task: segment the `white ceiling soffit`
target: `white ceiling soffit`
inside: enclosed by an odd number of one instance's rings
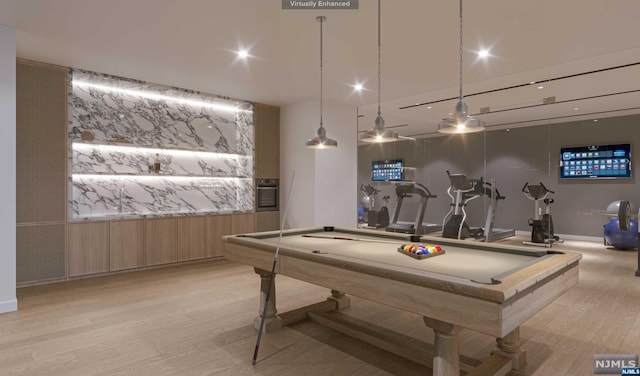
[[[618,53],[535,70],[464,85],[463,94],[471,115],[482,118],[487,124],[487,131],[527,126],[620,116],[640,113],[640,49],[632,49]],[[441,136],[437,131],[437,123],[452,112],[457,101],[458,87],[452,87],[447,89],[384,102],[382,109],[387,126],[402,125],[395,130],[402,135],[415,138]],[[359,132],[370,128],[377,111],[375,104],[359,107]]]
[[[306,10],[281,10],[281,0],[0,0],[0,24],[17,29],[17,52],[19,57],[85,69],[274,105],[286,105],[319,97],[319,45],[317,15],[327,16],[324,32],[324,97],[326,101],[359,106],[359,111],[366,115],[359,123],[359,130],[373,127],[370,108],[377,102],[377,0],[361,0],[359,10],[310,11]],[[640,61],[640,0],[505,0],[471,1],[464,2],[464,92],[471,94],[518,84]],[[453,110],[455,100],[434,104],[430,111],[419,109],[395,111],[408,104],[449,98],[457,96],[458,76],[458,2],[450,0],[382,0],[382,98],[387,125],[408,124],[396,129],[404,136],[432,131],[439,120]],[[541,97],[556,96],[558,100],[603,93],[605,87],[609,91],[619,91],[618,83],[604,79],[575,93],[555,82],[540,92],[517,91],[467,97],[470,113],[479,113],[481,107],[500,109],[539,101]],[[520,110],[482,115],[489,125],[526,120],[540,116]],[[486,61],[475,60],[474,49],[491,47],[491,57]],[[247,61],[238,60],[234,51],[247,47],[251,56]],[[630,73],[624,84],[639,86],[640,75]],[[354,93],[352,83],[361,82],[366,89],[361,93]]]

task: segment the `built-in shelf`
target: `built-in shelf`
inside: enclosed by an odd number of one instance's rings
[[[196,149],[190,149],[170,147],[158,147],[138,145],[134,145],[131,143],[113,142],[101,143],[82,141],[74,141],[71,147],[75,150],[89,150],[98,148],[107,151],[120,152],[129,154],[138,153],[147,153],[152,156],[156,153],[162,153],[176,155],[203,156],[213,158],[227,158],[231,157],[238,158],[254,158],[250,155],[246,155],[235,153],[228,153],[214,152]]]

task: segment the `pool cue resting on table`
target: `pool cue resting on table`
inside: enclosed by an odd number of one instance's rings
[[[290,185],[286,203],[278,240],[272,266],[269,283],[267,289],[264,302],[261,313],[261,317],[256,344],[252,360],[252,365],[256,365],[257,358],[264,328],[267,308],[274,276],[283,233],[289,204],[289,200],[295,175],[295,169],[292,172]]]
[[[367,242],[384,243],[388,243],[397,244],[407,240],[400,240],[402,239],[394,240],[380,240],[372,239],[356,238],[341,236],[325,236],[319,235],[305,234],[301,236],[303,237],[312,238],[316,238],[332,240],[339,240],[358,241]],[[412,236],[412,238],[410,241],[416,242],[420,241],[419,238],[415,241]]]

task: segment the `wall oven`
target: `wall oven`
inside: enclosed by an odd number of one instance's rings
[[[257,178],[255,186],[256,188],[256,212],[265,211],[279,211],[279,179],[271,179]]]

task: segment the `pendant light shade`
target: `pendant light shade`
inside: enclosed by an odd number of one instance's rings
[[[366,132],[362,135],[360,140],[366,142],[393,142],[398,141],[398,133],[391,130],[385,129],[384,124],[384,120],[380,114],[376,117],[374,128]]]
[[[320,126],[317,131],[317,135],[305,142],[305,147],[313,149],[324,149],[337,147],[337,141],[327,137],[325,129],[323,125],[323,24],[326,20],[326,16],[319,16],[315,18],[320,24]]]
[[[377,116],[374,127],[361,136],[360,140],[366,142],[394,142],[400,140],[397,132],[391,130],[385,129],[384,122],[381,112],[381,3],[380,5],[381,0],[378,0],[378,109]]]
[[[453,117],[444,119],[438,124],[438,132],[450,134],[471,133],[483,131],[485,123],[482,119],[472,117],[468,115],[467,106],[464,100],[462,92],[463,74],[463,28],[462,5],[462,0],[460,0],[459,4],[459,91],[459,100],[455,107]]]
[[[326,132],[325,128],[321,125],[317,132],[316,136],[310,139],[305,142],[305,147],[313,149],[322,149],[333,148],[337,147],[337,141],[329,138],[326,136]]]

